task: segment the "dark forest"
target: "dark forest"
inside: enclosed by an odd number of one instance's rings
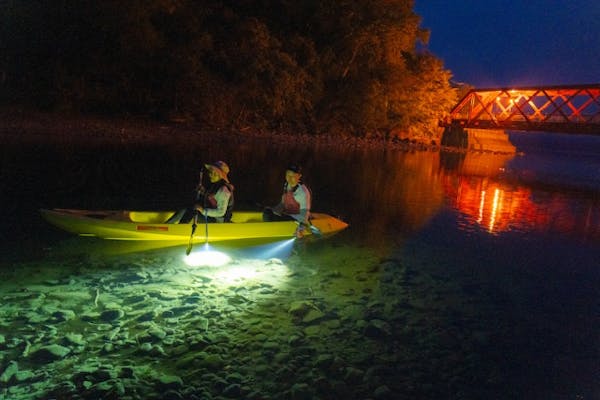
[[[439,118],[455,104],[457,93],[450,83],[451,74],[427,48],[429,32],[420,27],[420,17],[414,13],[412,0],[321,0],[291,1],[255,0],[215,1],[169,0],[92,1],[44,0],[8,0],[0,3],[0,103],[5,107],[24,107],[42,110],[114,116],[146,116],[156,119],[192,122],[216,129],[246,129],[385,138],[431,135]]]

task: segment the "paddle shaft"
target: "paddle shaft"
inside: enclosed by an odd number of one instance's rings
[[[204,169],[201,169],[199,177],[199,183],[197,187],[196,194],[196,198],[193,207],[194,208],[193,215],[193,219],[191,232],[190,237],[186,251],[186,255],[189,255],[191,252],[193,244],[193,237],[197,226],[198,216],[198,212],[195,206],[196,202],[199,200],[201,189],[203,186],[203,175]],[[207,217],[205,217],[205,223],[206,227],[205,230],[206,242],[208,242],[208,230]]]

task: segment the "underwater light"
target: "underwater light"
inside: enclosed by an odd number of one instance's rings
[[[231,261],[231,257],[224,253],[219,251],[211,250],[207,243],[201,250],[192,253],[184,257],[184,261],[188,266],[192,266],[196,267],[198,266],[219,267],[227,264]]]
[[[281,259],[285,259],[289,257],[293,248],[293,245],[296,239],[294,238],[285,240],[254,247],[252,248],[246,249],[245,253],[251,258],[264,259],[277,258]]]

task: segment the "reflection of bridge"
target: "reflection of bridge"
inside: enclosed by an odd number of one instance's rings
[[[442,126],[478,129],[541,131],[594,134],[600,135],[600,84],[589,85],[566,86],[484,89],[471,90],[454,108],[451,112],[449,118],[442,122]]]
[[[449,198],[451,205],[461,212],[461,217],[465,218],[466,224],[461,224],[461,229],[472,229],[476,227],[480,227],[493,234],[504,232],[540,232],[553,234],[574,235],[581,238],[587,242],[596,243],[600,242],[600,212],[593,198],[581,199],[582,203],[581,207],[573,207],[567,195],[558,192],[546,193],[541,204],[535,201],[537,191],[528,187],[506,183],[484,176],[471,176],[459,175],[457,180],[454,175],[450,174],[443,178],[444,191]]]

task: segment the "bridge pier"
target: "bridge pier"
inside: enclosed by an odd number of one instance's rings
[[[456,124],[452,124],[445,127],[441,139],[441,145],[444,146],[454,147],[461,148],[468,148],[468,135],[465,129],[461,126]]]
[[[464,127],[454,124],[449,126],[445,127],[441,141],[442,146],[448,146],[480,151],[487,151],[505,153],[516,153],[516,147],[510,141],[507,133],[503,130],[463,128]]]

